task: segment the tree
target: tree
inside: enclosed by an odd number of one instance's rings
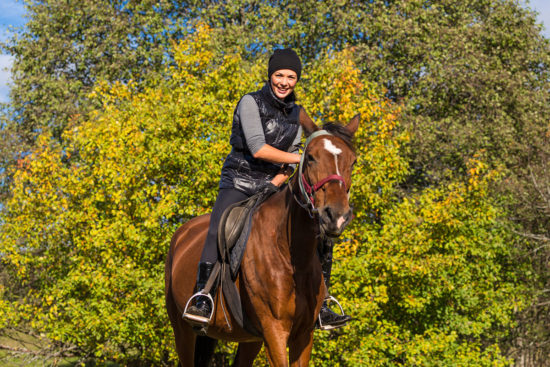
[[[8,279],[1,286],[0,325],[4,330],[18,326],[46,336],[51,343],[79,355],[145,365],[169,364],[173,357],[172,339],[164,309],[162,290],[164,260],[171,235],[181,222],[208,211],[214,200],[221,163],[227,151],[233,107],[244,93],[260,88],[266,66],[256,62],[252,67],[237,53],[216,54],[215,31],[203,26],[174,48],[176,66],[168,69],[156,85],[140,88],[132,82],[99,85],[91,95],[100,107],[90,113],[89,118],[64,130],[63,145],[48,133],[41,135],[31,154],[21,160],[13,175],[13,193],[0,219],[0,249],[2,265],[8,271]],[[408,199],[399,197],[398,183],[408,175],[408,165],[402,154],[409,135],[398,128],[399,108],[383,97],[378,87],[366,79],[352,60],[353,50],[326,52],[307,67],[297,96],[317,120],[345,120],[360,111],[364,122],[357,134],[358,157],[351,196],[358,214],[337,251],[334,292],[358,320],[336,341],[333,334],[319,334],[314,360],[333,365],[415,365],[416,361],[434,361],[450,364],[457,360],[497,365],[506,363],[497,346],[511,322],[514,307],[521,307],[524,300],[522,284],[515,281],[517,267],[509,266],[512,250],[505,245],[511,233],[499,220],[502,211],[487,195],[488,182],[499,178],[480,162],[472,162],[467,182],[457,181],[444,188],[425,190]]]
[[[481,154],[475,156],[468,162],[465,176],[457,177],[450,174],[446,182],[438,187],[420,189],[403,197],[398,185],[409,175],[409,167],[403,154],[411,136],[401,132],[397,118],[401,112],[382,98],[376,104],[364,105],[366,80],[353,61],[354,49],[335,54],[328,60],[321,54],[319,67],[311,65],[304,104],[328,118],[351,115],[358,110],[371,118],[357,133],[358,159],[351,199],[356,215],[341,244],[336,247],[335,279],[332,290],[359,321],[337,334],[318,334],[314,352],[316,364],[333,366],[440,365],[507,365],[511,362],[504,357],[499,347],[513,325],[515,312],[526,307],[530,301],[529,285],[518,278],[531,269],[529,263],[516,261],[519,250],[508,244],[518,242],[501,203],[491,196],[491,187],[503,179],[502,171],[492,169],[480,160]]]
[[[508,208],[500,214],[507,216],[509,223],[498,223],[499,228],[513,229],[524,238],[509,237],[510,251],[521,265],[527,259],[536,267],[520,281],[531,282],[541,298],[519,317],[521,324],[507,348],[513,357],[531,345],[544,358],[548,344],[539,342],[548,339],[548,289],[550,278],[546,260],[549,253],[548,196],[544,190],[548,185],[549,137],[548,68],[549,62],[548,41],[542,37],[533,13],[514,0],[372,1],[194,1],[182,2],[30,2],[30,27],[9,43],[8,49],[16,58],[15,99],[1,129],[8,144],[2,158],[13,163],[13,151],[27,153],[38,133],[50,131],[53,137],[63,137],[65,127],[89,121],[88,111],[101,108],[88,94],[99,80],[119,81],[124,85],[134,80],[132,96],[148,86],[158,86],[162,60],[173,61],[166,47],[170,37],[179,38],[178,29],[185,27],[190,34],[197,19],[209,22],[212,28],[210,55],[220,58],[235,54],[255,64],[275,47],[294,46],[309,66],[325,61],[327,49],[337,52],[347,49],[365,79],[383,86],[385,95],[402,106],[399,129],[410,132],[410,142],[403,149],[410,168],[405,178],[399,176],[400,196],[410,198],[427,189],[447,191],[468,174],[473,160],[479,160],[501,171],[504,179],[490,182],[488,203],[500,207],[504,201]],[[324,81],[333,70],[303,75],[305,97],[312,108],[331,114],[325,88],[315,92],[316,101],[308,98],[315,84],[331,86]],[[97,57],[98,49],[110,61]],[[62,142],[60,152],[70,151]],[[90,18],[91,9],[101,16]],[[41,54],[47,48],[52,48],[51,54]],[[373,214],[379,222],[382,214]]]
[[[92,100],[87,97],[99,80],[126,82],[130,80],[137,81],[158,76],[165,64],[165,54],[171,38],[179,35],[175,22],[181,11],[175,2],[167,0],[123,1],[58,1],[25,0],[28,21],[24,28],[15,33],[6,44],[0,44],[1,48],[14,57],[10,102],[3,115],[2,139],[13,142],[12,146],[7,146],[1,154],[5,164],[11,162],[29,149],[39,134],[48,131],[55,137],[60,139],[65,127],[71,120],[78,120],[93,108]]]
[[[459,1],[455,0],[431,1],[412,0],[372,1],[260,1],[241,0],[208,3],[202,6],[190,1],[198,15],[220,28],[218,38],[221,49],[237,45],[248,45],[251,55],[283,45],[296,47],[307,60],[314,60],[327,47],[336,50],[353,46],[355,62],[369,80],[377,82],[386,88],[388,97],[403,104],[402,126],[412,133],[408,159],[412,168],[410,177],[400,186],[406,191],[447,184],[450,171],[459,176],[467,175],[469,161],[477,154],[483,152],[483,160],[493,167],[504,166],[505,184],[493,187],[490,192],[494,198],[507,198],[509,219],[520,225],[517,230],[525,238],[510,244],[521,249],[519,256],[528,256],[538,269],[528,277],[541,296],[528,313],[520,316],[522,327],[513,349],[521,348],[528,354],[526,345],[547,345],[549,325],[548,315],[550,276],[547,265],[550,234],[547,188],[550,184],[547,168],[550,155],[548,125],[550,118],[550,104],[548,98],[550,53],[548,40],[541,35],[534,13],[518,1],[506,0]],[[542,356],[548,355],[548,349],[537,351]]]

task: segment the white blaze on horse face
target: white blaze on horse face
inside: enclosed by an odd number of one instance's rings
[[[340,176],[340,174],[338,164],[338,155],[342,153],[342,150],[334,145],[331,141],[325,138],[324,141],[324,148],[334,156],[336,169],[336,174]]]
[[[340,175],[338,164],[338,157],[342,152],[342,150],[334,145],[330,140],[325,138],[324,141],[324,148],[334,156],[336,171],[336,173],[339,177]],[[337,224],[337,228],[341,228],[345,222],[346,221],[343,216],[340,216],[337,221],[336,226]],[[342,182],[340,182],[340,186],[342,186]],[[349,200],[349,195],[348,198]]]

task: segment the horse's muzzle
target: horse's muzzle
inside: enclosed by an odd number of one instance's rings
[[[322,229],[327,236],[332,237],[337,237],[341,235],[343,231],[352,219],[352,209],[348,207],[347,210],[339,209],[329,206],[324,206],[319,212],[320,224]]]

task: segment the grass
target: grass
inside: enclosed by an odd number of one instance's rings
[[[48,357],[34,354],[31,352],[37,352],[46,346],[44,341],[39,338],[22,333],[12,332],[5,335],[0,336],[0,345],[5,346],[23,351],[29,351],[29,353],[0,349],[0,365],[4,367],[75,367],[79,366],[86,367],[119,367],[119,365],[111,362],[97,363],[91,360],[83,362],[77,357],[62,358],[58,357]]]
[[[29,356],[25,356],[4,352],[6,351],[0,351],[0,365],[4,367],[78,367],[121,367],[117,364],[112,362],[107,362],[97,363],[91,360],[82,363],[77,357],[57,359],[44,359],[44,357]]]

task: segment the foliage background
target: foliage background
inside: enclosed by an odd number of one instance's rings
[[[163,309],[162,269],[169,238],[179,223],[209,210],[214,199],[221,162],[228,151],[229,120],[240,96],[261,87],[269,52],[280,45],[296,47],[305,62],[305,71],[298,92],[300,101],[317,121],[346,120],[360,111],[364,121],[356,140],[360,158],[354,176],[353,200],[357,216],[337,248],[333,292],[357,319],[343,332],[317,334],[313,360],[320,365],[544,365],[547,345],[548,223],[548,41],[541,36],[533,15],[513,0],[457,1],[278,2],[265,1],[186,2],[26,1],[31,17],[28,26],[3,47],[16,57],[12,104],[2,112],[2,175],[0,327],[4,336],[16,331],[41,338],[44,354],[76,355],[79,360],[113,360],[123,365],[173,364],[172,341]],[[224,364],[232,350],[225,346],[218,351],[217,364]]]

